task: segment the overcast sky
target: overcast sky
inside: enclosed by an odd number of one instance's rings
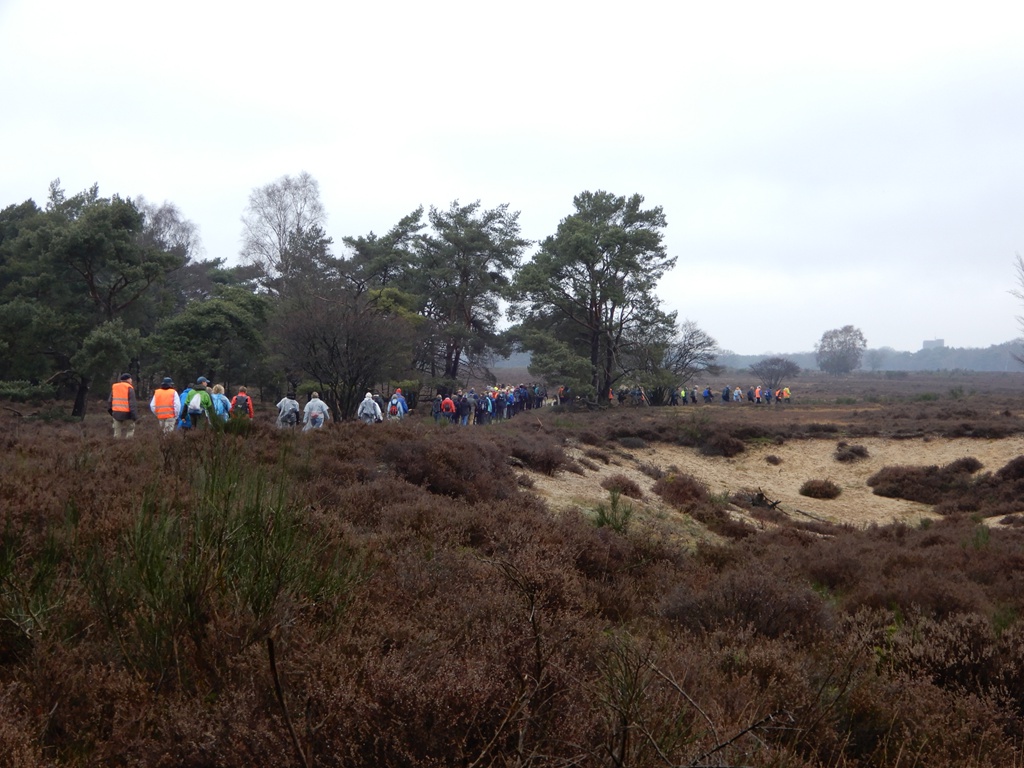
[[[242,213],[252,189],[306,170],[319,182],[332,238],[384,232],[419,205],[446,208],[454,200],[518,209],[524,236],[537,241],[552,233],[583,190],[642,195],[667,215],[666,246],[679,263],[658,288],[667,307],[696,322],[728,350],[746,354],[810,351],[824,331],[850,324],[860,327],[871,346],[916,351],[924,339],[943,338],[948,346],[983,347],[1017,338],[1014,257],[1024,250],[1024,10],[1017,3],[936,3],[593,2],[186,2],[0,0],[0,208],[31,198],[44,205],[49,182],[58,177],[69,194],[99,183],[100,192],[172,202],[199,227],[207,256],[238,260]]]

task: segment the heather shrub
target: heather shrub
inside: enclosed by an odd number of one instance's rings
[[[510,455],[522,461],[525,466],[546,475],[552,476],[559,470],[565,468],[568,461],[562,445],[558,443],[550,436],[538,434],[526,434],[520,433],[512,436],[508,444],[508,451]]]
[[[503,481],[506,470],[502,453],[494,444],[483,441],[470,440],[451,430],[441,430],[427,438],[396,440],[384,446],[381,457],[400,477],[435,494],[465,499],[472,502],[503,498],[511,493],[511,486]],[[537,454],[526,453],[533,458]]]
[[[660,609],[665,617],[694,631],[708,632],[717,629],[748,627],[758,634],[768,637],[795,635],[808,639],[821,636],[832,628],[833,623],[832,610],[823,599],[809,588],[779,579],[777,575],[761,569],[750,571],[733,570],[714,580],[704,589],[696,592],[686,588],[680,588],[666,598]]]
[[[799,489],[800,494],[811,498],[824,499],[836,499],[841,493],[843,489],[834,482],[827,479],[812,479],[804,482]]]
[[[632,479],[622,474],[617,474],[602,479],[601,483],[601,487],[611,492],[633,498],[639,499],[643,497],[643,492],[639,485]]]
[[[1024,480],[1024,456],[1018,456],[1010,461],[995,473],[995,476],[998,481],[1008,483]]]
[[[941,468],[935,465],[924,467],[909,467],[905,466],[885,467],[868,478],[867,483],[877,495],[910,500],[928,504],[937,504],[947,496],[967,492],[971,485],[971,474],[981,467],[980,462],[972,458],[963,458]]]
[[[832,434],[838,432],[838,428],[835,424],[811,423],[806,425],[806,431],[811,435]]]
[[[703,437],[698,446],[701,454],[708,456],[716,456],[731,457],[742,453],[745,449],[744,443],[739,439],[724,431],[716,430]]]
[[[688,512],[692,518],[702,523],[709,531],[724,537],[734,539],[743,539],[756,533],[756,528],[746,521],[735,516],[725,509],[712,503],[694,506]]]
[[[850,463],[865,459],[869,457],[869,453],[866,447],[859,445],[851,445],[841,440],[837,445],[834,457],[837,461],[845,463]]]
[[[1024,737],[1024,530],[986,527],[963,516],[937,519],[928,526],[882,525],[859,529],[775,518],[760,530],[732,511],[727,499],[673,469],[656,483],[663,499],[721,535],[711,536],[677,515],[633,517],[622,534],[578,511],[553,514],[537,496],[517,490],[521,472],[508,465],[513,439],[538,452],[579,430],[631,429],[644,440],[672,440],[688,419],[649,408],[617,423],[613,413],[582,413],[538,430],[534,419],[473,430],[438,429],[415,418],[394,429],[338,424],[315,434],[281,432],[256,419],[249,434],[138,435],[134,442],[112,443],[105,414],[73,427],[53,422],[0,431],[0,743],[6,765],[30,765],[538,765],[959,766],[1012,766]],[[805,436],[797,415],[720,408],[699,417],[702,432],[732,434],[755,418],[777,437]],[[998,472],[969,478],[979,511],[1013,508],[1024,464],[1015,460]],[[940,433],[942,408],[924,402],[907,413],[908,434]],[[393,446],[414,443],[451,479],[448,494],[418,458]],[[843,434],[891,428],[891,419],[865,411]],[[482,464],[507,491],[496,491],[475,473]],[[410,483],[402,467],[423,475]]]
[[[669,504],[684,511],[698,504],[704,503],[709,500],[709,494],[706,485],[689,475],[677,473],[664,476],[656,481],[652,489],[654,493],[660,496]]]
[[[640,462],[637,466],[638,470],[648,477],[655,480],[661,479],[666,473],[661,467],[645,462]]]

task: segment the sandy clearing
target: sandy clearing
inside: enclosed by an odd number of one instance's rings
[[[662,445],[639,449],[600,449],[611,457],[611,465],[596,461],[597,471],[586,469],[584,476],[563,471],[554,477],[534,475],[535,489],[555,509],[577,508],[590,509],[607,500],[609,494],[599,485],[604,478],[620,473],[636,481],[645,492],[639,508],[664,511],[659,499],[651,491],[654,481],[637,467],[644,463],[668,471],[674,467],[703,481],[713,495],[761,489],[770,500],[778,500],[782,509],[791,514],[802,512],[830,521],[859,525],[902,521],[913,524],[931,514],[929,505],[875,496],[865,481],[884,466],[904,465],[913,466],[943,465],[963,457],[974,457],[984,464],[982,471],[994,472],[1024,452],[1024,436],[992,440],[928,438],[904,440],[869,438],[848,440],[848,444],[866,447],[869,458],[847,464],[834,459],[838,439],[790,441],[782,445],[753,446],[734,458],[701,456],[695,449]],[[809,479],[830,479],[844,490],[836,500],[821,500],[799,495],[800,486]],[[770,464],[766,458],[772,454],[782,461],[777,465]],[[569,453],[580,458],[585,450],[573,447]]]

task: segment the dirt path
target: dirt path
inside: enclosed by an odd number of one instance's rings
[[[553,478],[535,475],[535,489],[556,509],[575,507],[591,509],[609,497],[600,484],[604,478],[620,473],[636,481],[645,493],[639,505],[651,511],[661,508],[660,501],[651,491],[654,480],[637,468],[643,463],[668,471],[673,467],[703,481],[712,494],[731,493],[760,488],[770,500],[779,500],[781,508],[792,514],[799,510],[827,520],[860,525],[901,521],[913,524],[931,512],[929,505],[875,496],[865,481],[884,466],[905,465],[918,466],[943,465],[963,457],[974,457],[983,463],[982,471],[994,472],[1024,452],[1024,436],[994,440],[936,438],[905,440],[866,438],[847,441],[868,449],[868,458],[850,463],[835,461],[836,439],[791,441],[784,444],[750,448],[735,458],[704,457],[694,449],[659,445],[637,450],[605,450],[613,464],[596,463],[598,470],[586,470],[583,476],[563,471]],[[809,479],[830,479],[843,489],[839,498],[831,500],[814,499],[799,495],[799,487]],[[771,454],[781,461],[775,466],[766,460]],[[575,448],[570,452],[579,457],[584,452]]]

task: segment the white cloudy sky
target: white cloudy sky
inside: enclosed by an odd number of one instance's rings
[[[474,201],[520,210],[523,235],[536,241],[553,232],[581,190],[639,193],[666,212],[666,245],[679,264],[658,289],[667,306],[699,324],[726,348],[743,353],[808,351],[827,329],[854,323],[871,346],[916,350],[923,339],[944,338],[950,346],[982,347],[1016,338],[1023,308],[1012,296],[1015,253],[1024,251],[1024,8],[1015,3],[557,2],[193,2],[0,0],[0,207],[33,198],[42,205],[50,181],[59,177],[70,194],[98,182],[101,192],[172,202],[199,227],[208,256],[237,259],[241,216],[251,189],[306,170],[319,181],[333,238],[385,231],[415,207]]]

